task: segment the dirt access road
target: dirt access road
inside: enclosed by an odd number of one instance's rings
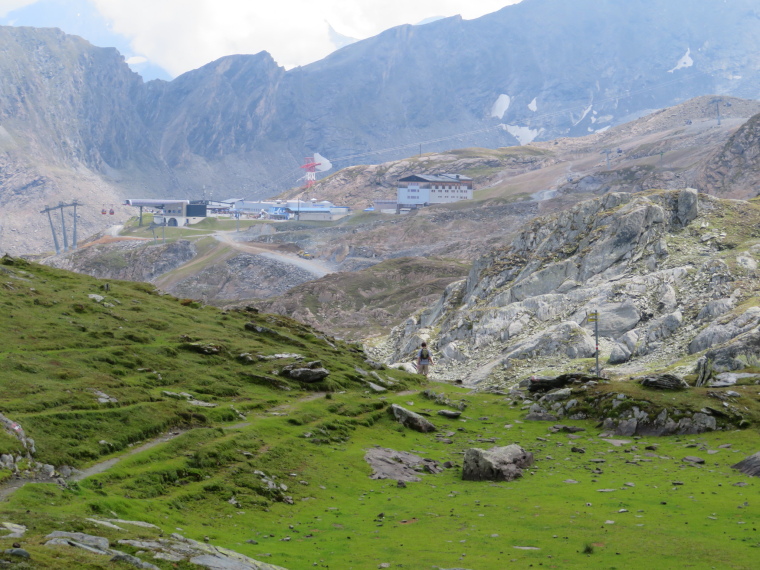
[[[315,278],[319,278],[335,271],[326,264],[318,260],[314,259],[310,260],[301,258],[297,256],[271,250],[263,244],[256,244],[249,242],[242,242],[235,239],[237,231],[217,231],[212,236],[219,241],[232,247],[239,251],[263,256],[278,262],[296,266],[312,274]]]

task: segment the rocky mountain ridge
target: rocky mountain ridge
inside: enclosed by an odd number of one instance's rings
[[[755,282],[760,235],[756,228],[760,217],[757,203],[721,200],[690,190],[636,194],[612,194],[580,204],[564,212],[532,221],[510,244],[475,262],[468,279],[453,283],[435,306],[413,317],[391,334],[389,361],[407,360],[422,340],[430,342],[439,356],[438,378],[463,381],[479,386],[508,384],[525,377],[577,362],[577,367],[585,372],[592,366],[595,349],[591,312],[598,311],[603,366],[610,375],[627,375],[654,367],[677,370],[682,374],[696,374],[697,361],[703,356],[701,374],[705,377],[754,365],[759,356],[752,343],[760,318],[752,300],[758,292]]]

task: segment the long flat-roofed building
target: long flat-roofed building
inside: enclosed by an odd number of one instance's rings
[[[397,203],[399,209],[418,207],[431,204],[449,203],[473,198],[473,178],[458,174],[448,174],[428,175],[414,174],[398,180],[397,191]]]

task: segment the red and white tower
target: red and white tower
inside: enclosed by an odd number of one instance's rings
[[[306,179],[305,190],[311,189],[314,185],[316,181],[316,177],[317,167],[322,165],[320,162],[315,162],[314,157],[307,157],[304,159],[305,163],[300,167],[306,171],[305,181]]]

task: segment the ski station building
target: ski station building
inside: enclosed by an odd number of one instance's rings
[[[448,174],[430,175],[414,174],[398,180],[397,189],[397,212],[413,209],[433,204],[445,204],[473,198],[473,178],[458,174]]]

